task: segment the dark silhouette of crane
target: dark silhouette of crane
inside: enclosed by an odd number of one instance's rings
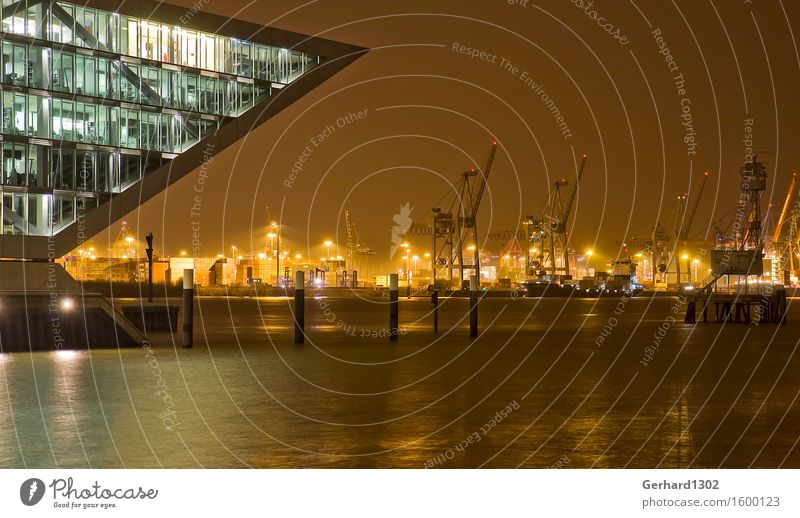
[[[530,246],[539,247],[534,249],[539,254],[538,259],[531,262],[530,257],[528,263],[534,265],[533,270],[537,272],[549,266],[551,280],[555,280],[561,271],[564,279],[569,277],[569,262],[568,223],[585,167],[588,156],[583,154],[574,185],[565,179],[558,180],[553,184],[542,219],[527,218],[526,225]],[[558,254],[562,259],[562,265],[558,267]],[[568,195],[561,192],[572,186]]]

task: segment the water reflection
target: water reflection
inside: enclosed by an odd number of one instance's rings
[[[441,454],[443,467],[716,467],[799,465],[794,446],[800,431],[800,411],[794,403],[800,380],[783,372],[796,372],[798,330],[787,324],[773,340],[774,328],[754,328],[743,343],[744,327],[674,325],[645,367],[639,361],[673,301],[630,301],[613,332],[599,349],[594,341],[615,305],[599,303],[590,311],[599,318],[576,318],[572,308],[586,313],[586,300],[564,308],[561,301],[486,301],[482,306],[482,326],[503,310],[503,316],[480,341],[470,342],[464,328],[461,300],[442,306],[438,341],[426,327],[429,301],[403,302],[402,322],[418,324],[397,342],[348,337],[338,330],[324,331],[325,318],[309,310],[306,323],[312,339],[300,348],[292,343],[286,301],[228,299],[203,302],[204,336],[212,348],[175,349],[167,339],[150,351],[140,349],[0,355],[0,467],[303,467],[307,466],[422,467]],[[373,302],[341,299],[331,304],[338,317],[377,329],[384,325],[384,312],[373,312]],[[499,420],[497,414],[513,402],[518,406]],[[269,333],[255,324],[268,314]]]

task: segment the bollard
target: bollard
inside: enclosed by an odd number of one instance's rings
[[[147,244],[146,252],[148,259],[148,302],[153,303],[153,236],[152,231],[145,236]]]
[[[183,323],[183,347],[188,348],[193,347],[193,269],[184,269],[183,290],[183,310],[184,314]]]
[[[434,287],[431,294],[431,299],[433,306],[433,329],[435,333],[438,333],[438,320],[439,300],[439,296],[438,291]]]
[[[475,338],[478,334],[478,303],[479,287],[477,275],[472,275],[470,278],[470,336]]]
[[[295,335],[294,339],[295,343],[304,343],[304,290],[305,284],[303,271],[295,271],[295,306],[294,310],[295,322]]]
[[[398,307],[398,274],[390,274],[390,281],[389,304],[390,311],[389,322],[389,339],[393,341],[398,339],[399,330]]]

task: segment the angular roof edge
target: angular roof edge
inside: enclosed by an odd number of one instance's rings
[[[209,0],[197,0],[193,7],[187,8],[153,0],[68,0],[64,1],[77,5],[95,8],[166,24],[171,24],[185,29],[201,31],[263,44],[302,51],[328,59],[342,55],[347,52],[359,51],[359,47],[322,38],[316,37],[233,18],[209,13],[202,10]]]

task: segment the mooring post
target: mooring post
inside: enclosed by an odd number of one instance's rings
[[[303,271],[295,271],[295,306],[294,310],[295,322],[295,335],[294,339],[295,343],[304,343],[304,290],[305,284]]]
[[[398,274],[390,274],[390,281],[389,304],[390,311],[389,322],[389,336],[390,340],[397,340],[399,332],[398,303]]]
[[[188,348],[193,347],[193,269],[184,269],[183,272],[183,332],[183,347]]]
[[[433,329],[435,333],[438,333],[438,320],[439,300],[439,296],[438,291],[434,287],[432,290],[431,299],[433,306]]]
[[[479,287],[477,275],[470,275],[470,282],[470,336],[475,338],[478,334],[478,303]]]
[[[153,236],[152,232],[145,236],[147,244],[146,252],[148,259],[148,302],[153,303]]]

